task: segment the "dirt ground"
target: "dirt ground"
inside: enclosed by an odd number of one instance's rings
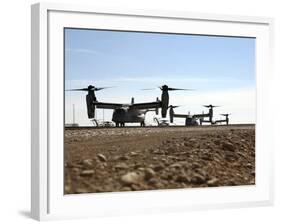
[[[232,186],[239,185],[250,185],[255,184],[255,125],[240,125],[236,126],[194,127],[196,128],[180,127],[152,128],[108,128],[98,129],[92,128],[86,129],[78,128],[65,130],[65,194],[79,193],[125,191],[168,189],[199,187]]]

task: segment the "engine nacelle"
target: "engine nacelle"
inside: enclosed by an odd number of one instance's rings
[[[95,118],[95,105],[93,104],[93,100],[92,96],[88,94],[89,95],[86,95],[87,111],[89,120],[90,119]]]
[[[174,111],[172,107],[171,107],[169,111],[170,119],[170,123],[173,123],[174,115]]]
[[[155,110],[156,115],[160,114],[159,113],[159,107],[157,106]],[[157,96],[156,101],[156,102],[160,102],[159,98]]]

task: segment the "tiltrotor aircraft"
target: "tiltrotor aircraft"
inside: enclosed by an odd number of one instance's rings
[[[99,102],[96,97],[95,92],[112,87],[97,87],[90,85],[86,88],[78,89],[72,89],[67,91],[85,91],[89,93],[86,95],[87,111],[89,119],[95,119],[95,110],[99,108],[104,109],[112,109],[114,110],[112,118],[112,121],[115,122],[116,126],[125,126],[125,123],[140,123],[141,126],[145,126],[145,114],[149,111],[155,111],[157,115],[160,107],[162,117],[165,118],[167,114],[167,111],[169,107],[169,96],[168,91],[181,90],[189,90],[187,89],[183,89],[171,88],[166,85],[159,87],[162,92],[161,101],[160,101],[157,96],[156,101],[151,102],[139,103],[135,103],[133,97],[130,104],[117,103]],[[148,89],[142,89],[145,90],[150,90]]]

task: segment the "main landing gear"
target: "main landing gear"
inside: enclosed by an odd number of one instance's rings
[[[125,127],[125,122],[116,122],[116,127],[120,127],[118,126],[122,127]]]

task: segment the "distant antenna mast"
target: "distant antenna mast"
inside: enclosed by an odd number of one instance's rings
[[[75,105],[73,103],[73,124],[75,124]]]

